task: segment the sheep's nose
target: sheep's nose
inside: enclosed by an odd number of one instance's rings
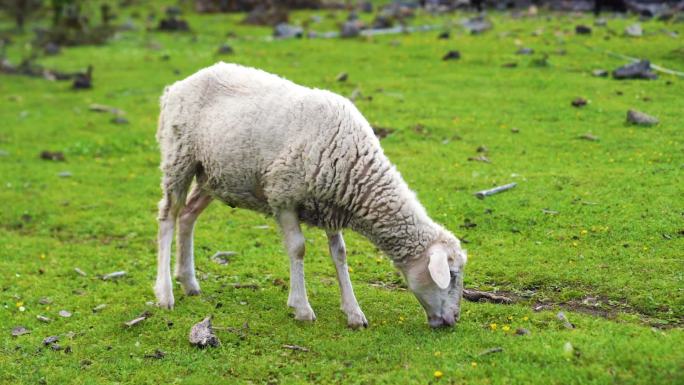
[[[454,325],[455,321],[453,315],[448,315],[444,316],[430,316],[428,320],[429,324],[432,328],[446,327],[450,327]]]

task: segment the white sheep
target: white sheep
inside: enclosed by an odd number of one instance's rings
[[[300,228],[300,221],[325,229],[341,292],[341,308],[347,316],[349,327],[356,328],[369,325],[357,302],[349,277],[342,228],[349,228],[364,235],[389,256],[405,277],[410,288],[426,311],[430,326],[453,325],[459,316],[463,271],[466,255],[457,238],[430,219],[399,173],[386,157],[370,125],[349,100],[331,92],[303,87],[266,72],[233,64],[218,63],[168,87],[162,97],[157,139],[160,145],[163,197],[159,204],[158,269],[155,291],[159,306],[171,309],[174,304],[170,268],[171,245],[176,221],[178,225],[175,277],[188,295],[199,295],[200,288],[195,276],[193,256],[193,225],[200,214],[214,198],[230,205],[274,215],[283,233],[285,245],[290,258],[290,286],[288,305],[294,308],[296,320],[312,321],[316,318],[307,298],[303,264],[305,241]],[[187,195],[194,178],[196,183]]]

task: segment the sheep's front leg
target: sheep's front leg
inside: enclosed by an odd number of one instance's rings
[[[175,277],[183,288],[186,295],[200,295],[200,287],[196,277],[194,264],[193,235],[194,225],[198,217],[207,206],[211,203],[212,199],[211,195],[202,189],[196,184],[187,200],[185,207],[181,211],[178,220],[177,249],[178,253],[175,269]]]
[[[316,317],[308,301],[305,284],[304,275],[304,265],[303,261],[305,250],[305,240],[300,228],[299,221],[297,215],[293,210],[283,211],[278,213],[277,218],[283,233],[285,246],[287,250],[290,260],[290,288],[288,300],[288,306],[295,308],[295,319],[303,321],[314,321]]]
[[[354,329],[368,326],[368,322],[357,301],[352,286],[348,270],[346,255],[346,250],[344,240],[340,232],[328,232],[327,234],[330,253],[335,265],[341,294],[341,310],[347,315],[348,321],[348,326]]]

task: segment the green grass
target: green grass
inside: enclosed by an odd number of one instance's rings
[[[142,19],[136,20],[139,31],[120,33],[106,46],[68,48],[59,56],[40,60],[45,66],[71,72],[94,64],[94,90],[70,91],[68,83],[21,77],[0,76],[0,149],[9,154],[0,158],[0,384],[316,383],[599,384],[671,384],[684,382],[683,203],[684,79],[666,75],[655,81],[618,81],[589,75],[594,68],[612,69],[625,63],[605,51],[647,58],[662,66],[684,71],[684,24],[643,23],[646,37],[624,38],[620,32],[635,19],[609,18],[608,28],[594,27],[593,36],[574,36],[574,24],[593,24],[592,18],[553,14],[522,20],[493,14],[495,30],[473,37],[454,26],[451,40],[437,40],[438,31],[367,39],[269,41],[270,29],[238,25],[241,15],[188,15],[194,34],[167,34],[144,31]],[[176,286],[177,308],[169,313],[150,306],[155,269],[156,204],[160,196],[157,146],[154,140],[159,98],[163,87],[221,59],[258,67],[303,84],[349,95],[357,86],[368,99],[355,103],[373,125],[395,129],[382,146],[434,218],[470,243],[465,286],[514,293],[523,299],[514,306],[464,303],[461,323],[452,330],[429,330],[422,310],[384,256],[358,234],[346,233],[356,294],[371,324],[368,330],[350,331],[338,306],[338,290],[323,231],[306,228],[308,295],[319,319],[312,326],[295,323],[286,306],[287,290],[273,281],[288,279],[288,264],[273,220],[257,214],[213,204],[199,220],[194,243],[203,296],[188,298]],[[190,327],[210,313],[221,327],[249,328],[240,332],[218,331],[223,347],[199,351],[186,341]],[[629,107],[660,117],[661,124],[645,129],[624,123]],[[124,109],[130,125],[111,125],[109,115],[87,111],[91,102]],[[473,198],[474,191],[514,181],[516,189],[484,200]],[[463,14],[435,17],[421,15],[413,24],[457,25]],[[40,348],[42,338],[57,334],[72,353]],[[238,252],[225,267],[209,260],[217,249]],[[466,161],[481,144],[487,147],[491,164]],[[40,160],[41,150],[64,151],[66,163]],[[7,51],[14,62],[26,53],[21,35]],[[148,309],[154,315],[129,330],[122,324]],[[128,275],[116,281],[101,281],[96,275],[124,269]],[[566,330],[554,315],[563,308],[577,329]],[[214,52],[224,40],[235,48],[235,55],[220,57]],[[462,60],[444,63],[440,57],[450,49],[460,49]],[[515,56],[516,41],[537,51],[533,56]],[[591,102],[581,110],[570,106],[570,100],[580,96]],[[326,12],[299,12],[292,17],[295,23]],[[9,331],[22,324],[32,332],[14,339]],[[309,347],[309,353],[282,349],[283,343]],[[588,131],[601,138],[597,143],[576,139]],[[161,361],[144,357],[157,349],[168,353]],[[258,290],[232,288],[236,282],[260,285]],[[581,304],[588,296],[600,300],[597,309]],[[544,52],[549,54],[547,67],[533,64]],[[483,350],[501,346],[504,352],[478,356]],[[346,84],[334,81],[342,70],[350,74]],[[322,30],[334,29],[335,21],[324,17]],[[38,313],[54,319],[49,325],[36,320]],[[529,328],[530,336],[515,336],[516,328]],[[61,308],[73,312],[71,319],[57,316]],[[568,341],[578,354],[563,354]],[[103,302],[108,306],[96,314],[90,310]],[[89,273],[86,278],[75,274],[75,266]],[[60,171],[71,171],[72,178],[57,177]],[[478,227],[461,227],[467,217]],[[52,305],[39,304],[41,297],[52,298]],[[661,30],[678,31],[681,37],[672,37]],[[445,374],[439,381],[432,375],[437,369]],[[238,38],[225,38],[227,31],[236,31]],[[532,309],[537,304],[549,305],[541,312]],[[514,60],[517,68],[501,67]]]

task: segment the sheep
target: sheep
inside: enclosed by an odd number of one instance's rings
[[[467,256],[456,237],[432,220],[384,153],[370,125],[350,101],[332,92],[304,87],[267,72],[234,64],[217,63],[167,87],[162,95],[157,140],[160,145],[163,195],[159,204],[158,271],[154,289],[159,307],[170,309],[174,306],[170,266],[170,257],[174,228],[177,222],[177,257],[174,276],[187,295],[199,295],[200,287],[195,276],[193,250],[193,228],[198,216],[213,200],[274,216],[282,232],[286,250],[290,260],[290,284],[287,304],[294,309],[295,320],[314,321],[316,316],[308,301],[304,277],[305,240],[300,229],[300,222],[325,229],[341,292],[341,310],[346,314],[348,326],[355,329],[368,326],[368,322],[355,297],[350,280],[342,229],[348,228],[363,235],[389,256],[426,312],[430,327],[452,326],[459,316],[463,282],[463,271]]]

